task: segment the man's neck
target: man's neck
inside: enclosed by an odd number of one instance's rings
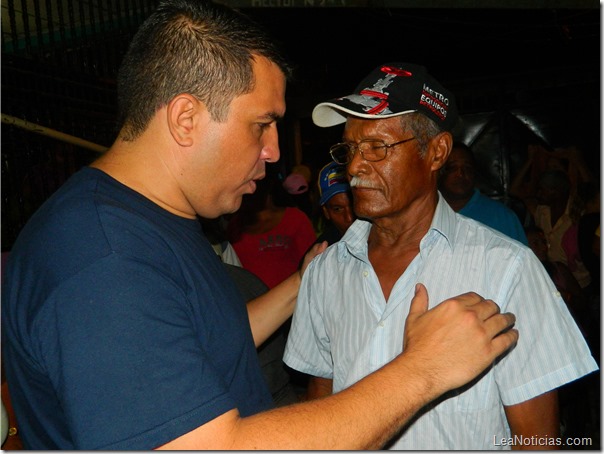
[[[125,142],[118,139],[106,153],[90,165],[106,173],[121,183],[144,196],[169,212],[182,217],[194,219],[196,216],[184,199],[174,179],[155,151],[159,146],[152,146],[140,139],[133,142]]]
[[[436,208],[438,202],[438,198],[435,194],[417,201],[403,212],[392,216],[371,219],[372,226],[368,240],[369,245],[369,249],[384,249],[396,255],[398,248],[405,249],[419,247],[419,243],[430,227]]]

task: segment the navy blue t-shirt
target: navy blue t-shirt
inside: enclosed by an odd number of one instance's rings
[[[27,449],[149,449],[162,445],[236,407],[243,417],[272,407],[272,401],[260,369],[244,301],[205,236],[198,221],[175,216],[97,169],[83,168],[39,209],[22,231],[11,253],[5,273],[2,300],[3,361],[22,439]]]

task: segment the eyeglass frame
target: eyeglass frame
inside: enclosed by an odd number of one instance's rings
[[[396,146],[410,141],[416,139],[416,137],[412,137],[390,144],[386,144],[382,139],[364,139],[357,143],[352,143],[344,142],[335,144],[331,146],[329,152],[331,157],[334,162],[340,165],[346,165],[350,163],[356,153],[358,151],[363,159],[369,162],[378,162],[383,160],[387,157],[387,153],[389,149]],[[385,152],[383,157],[378,159],[367,159],[365,156],[363,151],[359,148],[360,144],[369,142],[380,142],[384,144],[373,148],[384,148]],[[334,157],[333,153],[337,147],[342,147],[345,146],[349,147],[349,151],[345,154],[347,158],[346,162],[340,162]],[[356,149],[357,151],[352,151]]]

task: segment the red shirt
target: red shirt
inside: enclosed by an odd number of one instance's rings
[[[241,262],[242,266],[257,275],[271,289],[284,280],[297,270],[301,260],[308,249],[317,240],[311,221],[304,212],[297,208],[287,207],[281,222],[268,232],[260,234],[253,234],[243,233],[238,241],[232,244]]]

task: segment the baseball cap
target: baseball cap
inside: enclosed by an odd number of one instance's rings
[[[346,166],[331,162],[322,168],[319,173],[319,178],[318,182],[320,198],[319,203],[322,207],[333,196],[339,193],[350,191],[350,186],[347,179],[346,172]]]
[[[459,118],[453,93],[444,87],[428,73],[424,66],[408,63],[392,62],[381,65],[372,71],[356,88],[353,94],[320,103],[313,109],[312,116],[313,121],[317,126],[324,127],[334,126],[346,122],[346,114],[368,119],[383,119],[415,112],[420,112],[436,122],[444,130],[451,130]]]
[[[308,190],[308,185],[306,179],[300,174],[296,173],[292,173],[286,177],[283,183],[283,187],[289,194],[296,195],[304,193]]]
[[[311,180],[311,172],[310,168],[306,165],[302,164],[298,164],[292,168],[292,174],[299,174],[303,176],[308,184]]]

